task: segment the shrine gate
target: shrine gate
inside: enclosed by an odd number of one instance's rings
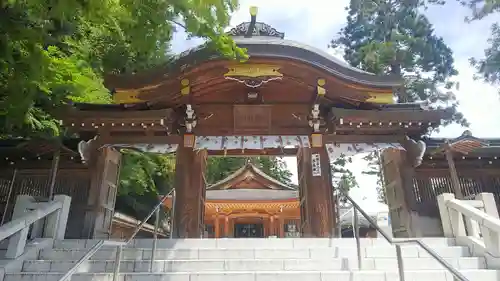
[[[330,237],[335,235],[335,211],[330,162],[340,156],[386,148],[400,149],[409,165],[418,165],[426,146],[418,139],[431,129],[439,126],[446,113],[426,108],[420,104],[394,104],[394,95],[403,82],[396,77],[381,77],[353,68],[324,52],[303,44],[284,39],[284,34],[252,17],[252,21],[241,24],[229,32],[239,46],[247,49],[250,59],[244,63],[226,60],[211,49],[200,47],[184,52],[165,65],[151,70],[134,74],[106,77],[106,85],[113,91],[114,105],[87,104],[71,104],[60,115],[61,121],[71,132],[88,141],[79,143],[79,151],[91,170],[90,186],[85,225],[92,237],[105,237],[109,232],[117,189],[118,174],[121,156],[118,149],[130,147],[157,153],[176,153],[176,172],[175,237],[198,238],[202,235],[205,186],[204,172],[207,156],[264,155],[297,156],[298,166],[301,224],[300,232],[303,237]]]

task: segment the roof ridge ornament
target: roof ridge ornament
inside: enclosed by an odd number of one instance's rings
[[[282,39],[284,39],[285,34],[282,32],[277,31],[276,29],[272,27],[268,24],[261,22],[256,22],[250,37],[257,36],[263,36],[276,37]],[[228,33],[228,35],[233,36],[246,36],[250,27],[250,22],[244,22],[231,29]]]
[[[276,30],[276,29],[265,23],[256,21],[256,18],[258,10],[254,5],[250,8],[251,22],[244,22],[231,29],[228,33],[228,35],[233,36],[243,36],[247,38],[250,38],[254,36],[264,36],[275,37],[283,39],[285,34]]]

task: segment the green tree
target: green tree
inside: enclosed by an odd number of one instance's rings
[[[119,184],[119,189],[116,206],[116,210],[139,219],[144,218],[159,201],[160,196],[168,194],[172,189],[174,185],[175,171],[175,154],[166,155],[150,153],[145,153],[133,150],[123,150]],[[228,176],[247,163],[248,158],[242,157],[209,157],[207,162],[206,175],[207,184],[212,184]],[[253,162],[264,172],[274,178],[286,184],[291,184],[291,174],[283,160],[277,157],[256,157]],[[149,221],[153,222],[154,218]]]
[[[207,161],[206,176],[207,184],[213,184],[225,178],[246,164],[247,159],[243,157],[209,157]]]
[[[278,157],[260,156],[256,160],[258,167],[268,175],[281,182],[288,185],[291,185],[291,177],[292,173],[288,169],[286,164],[282,159]]]
[[[489,15],[500,11],[500,0],[456,0],[463,5],[467,7],[471,10],[472,14],[471,16],[466,18],[467,21],[479,20],[484,18]]]
[[[222,31],[229,24],[229,15],[237,6],[237,0],[208,1],[130,0],[77,1],[6,0],[0,3],[0,133],[4,135],[15,135],[28,136],[32,134],[53,136],[59,134],[59,122],[53,118],[53,112],[60,106],[69,101],[101,103],[111,102],[110,95],[102,82],[104,75],[111,73],[122,73],[138,71],[166,61],[168,49],[175,27],[182,27],[192,36],[208,38],[209,45],[230,58],[245,57],[245,53]]]
[[[132,150],[122,150],[122,161],[120,173],[119,186],[116,205],[115,209],[118,211],[136,218],[140,220],[146,216],[159,201],[160,196],[168,194],[173,187],[175,172],[175,155],[168,155],[149,153],[144,153]],[[165,213],[161,212],[162,218],[165,218]],[[154,221],[154,216],[150,221]]]
[[[484,57],[480,59],[475,58],[471,58],[470,61],[471,65],[475,67],[478,74],[475,78],[480,79],[488,83],[498,85],[500,84],[500,26],[497,22],[491,26],[491,35],[488,41],[489,45],[484,51]]]
[[[483,58],[470,58],[470,64],[476,68],[477,74],[474,78],[479,79],[491,84],[498,85],[500,84],[500,26],[498,22],[491,25],[491,33],[488,42],[488,47],[484,50],[484,54]],[[500,10],[500,0],[461,0],[458,2],[471,9],[472,15],[465,20],[469,22],[480,20],[490,15],[498,13]]]
[[[382,167],[381,156],[380,151],[375,151],[367,154],[363,159],[368,162],[367,169],[362,172],[363,174],[377,177],[376,178],[376,188],[379,202],[387,204],[386,192],[385,187]]]
[[[340,199],[341,204],[345,204],[346,200],[343,194],[348,194],[351,189],[359,186],[354,175],[350,170],[346,168],[346,164],[352,163],[352,157],[348,157],[342,154],[341,156],[331,163],[332,181],[335,188],[337,189],[336,196],[339,196],[339,201]]]
[[[380,75],[386,75],[391,74],[404,79],[404,86],[395,93],[399,102],[429,101],[431,106],[435,108],[446,108],[453,113],[453,118],[446,123],[457,122],[463,125],[468,125],[463,115],[456,110],[457,103],[453,90],[459,86],[452,80],[457,73],[455,68],[451,49],[444,43],[443,39],[434,34],[433,26],[420,10],[424,7],[424,1],[382,0],[351,0],[348,8],[347,25],[340,30],[339,37],[331,41],[331,47],[338,48],[344,52],[344,59],[352,66]]]

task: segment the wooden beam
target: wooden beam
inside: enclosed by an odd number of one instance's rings
[[[149,136],[143,135],[145,136],[106,136],[99,139],[100,144],[167,144],[171,145],[178,144],[182,144],[182,135],[156,136]]]
[[[323,143],[380,143],[400,143],[405,139],[405,135],[337,135],[332,134],[328,135],[323,135]]]
[[[0,169],[14,168],[21,169],[47,170],[47,175],[48,175],[52,165],[52,161],[44,159],[40,160],[32,159],[23,160],[19,159],[13,159],[8,161],[3,161],[5,160],[0,161]],[[60,165],[64,169],[86,169],[89,168],[80,162],[76,161],[61,161]]]
[[[173,109],[167,108],[168,109],[146,110],[112,110],[104,108],[97,110],[81,110],[74,108],[69,108],[64,112],[60,112],[59,114],[63,120],[74,120],[77,122],[81,122],[84,120],[92,122],[95,121],[99,121],[118,120],[118,122],[122,121],[147,119],[154,120],[167,119],[174,113]]]
[[[298,148],[267,148],[265,149],[244,149],[218,150],[214,151],[212,150],[208,151],[208,156],[239,156],[243,157],[248,156],[296,156]]]
[[[423,110],[400,109],[382,110],[364,110],[354,109],[332,108],[332,113],[338,120],[338,122],[377,122],[381,121],[392,122],[439,122],[449,114],[442,110],[431,110],[427,111]]]
[[[177,144],[182,144],[182,135],[156,136],[145,136],[104,136],[98,140],[102,144],[168,144],[172,145]],[[323,143],[394,143],[398,143],[404,140],[405,136],[403,135],[364,135],[360,134],[346,135],[338,135],[331,134],[327,135],[323,135]],[[276,149],[275,151],[266,149],[270,153],[278,155],[282,153]],[[228,152],[235,153],[236,155],[240,154],[239,149],[235,150],[228,150]],[[254,155],[259,155],[259,149],[253,152],[249,149],[244,149],[250,153],[257,153]],[[284,149],[285,153],[292,153],[293,149]],[[266,156],[270,154],[262,154]]]

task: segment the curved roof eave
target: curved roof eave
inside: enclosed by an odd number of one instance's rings
[[[318,48],[295,41],[269,37],[253,38],[235,37],[234,39],[238,46],[247,49],[250,56],[284,58],[292,59],[304,62],[321,69],[337,77],[353,82],[371,86],[390,87],[394,87],[401,86],[403,81],[400,78],[392,76],[379,76],[351,66],[332,55]]]
[[[245,172],[246,170],[250,170],[255,174],[256,174],[273,183],[278,186],[282,187],[282,190],[295,190],[295,189],[279,181],[268,175],[254,165],[250,163],[248,163],[243,166],[225,178],[211,185],[207,186],[206,190],[216,190],[220,187],[225,185],[235,178],[239,176]]]
[[[246,189],[232,189],[228,190],[206,190],[206,200],[209,201],[213,200],[232,201],[245,202],[258,200],[264,202],[276,200],[291,200],[296,201],[299,195],[297,190],[280,190]]]
[[[379,76],[353,67],[326,52],[314,47],[294,41],[268,37],[254,37],[250,38],[238,37],[234,37],[235,42],[239,47],[246,48],[250,56],[258,57],[279,58],[290,59],[302,62],[323,70],[331,75],[356,83],[368,86],[383,87],[396,87],[400,86],[404,83],[399,77],[389,76]],[[118,84],[122,82],[125,84],[129,81],[136,78],[148,80],[147,76],[156,76],[160,73],[162,77],[174,75],[179,75],[187,69],[211,60],[223,59],[223,56],[213,50],[209,49],[205,43],[201,45],[187,50],[173,57],[164,65],[138,74],[110,76],[109,84]],[[108,85],[120,89],[119,85]]]

